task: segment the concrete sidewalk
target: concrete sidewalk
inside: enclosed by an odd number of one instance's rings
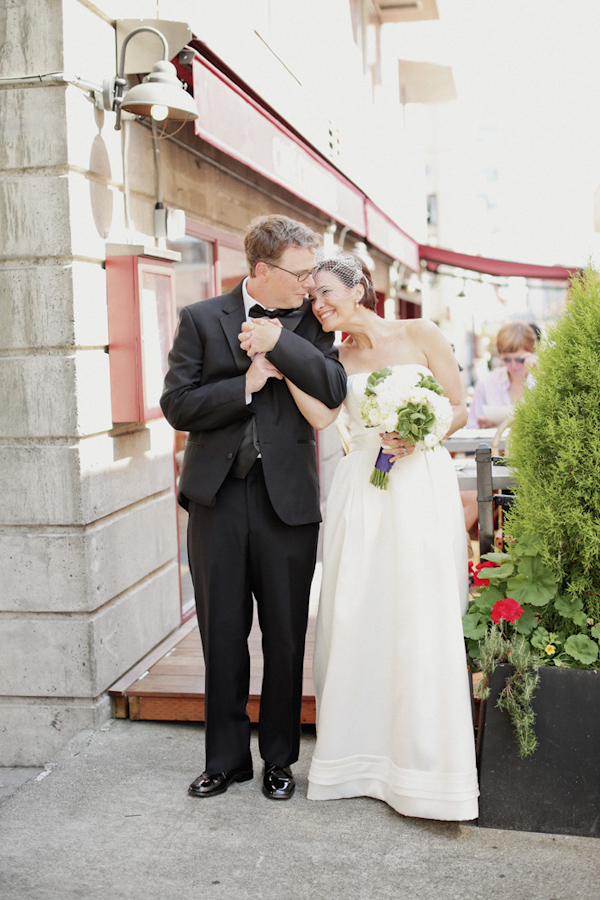
[[[294,769],[299,787],[291,802],[273,802],[261,796],[258,752],[254,735],[255,781],[232,786],[226,794],[205,801],[187,796],[187,785],[202,769],[204,732],[201,725],[114,720],[98,732],[80,734],[40,775],[15,791],[0,807],[0,900],[210,900],[321,900],[388,900],[498,900],[597,900],[600,893],[600,843],[595,839],[490,830],[471,826],[402,818],[380,802],[366,798],[322,803],[306,801],[306,780],[315,736],[303,734],[301,756]]]

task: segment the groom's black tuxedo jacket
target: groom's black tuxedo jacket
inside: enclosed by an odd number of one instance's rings
[[[254,393],[250,404],[245,403],[245,375],[251,360],[240,348],[238,336],[245,316],[241,281],[232,292],[182,308],[160,403],[166,418],[175,429],[189,432],[179,484],[179,502],[186,507],[188,499],[205,506],[214,505],[217,492],[231,468],[250,416],[255,415],[267,491],[274,510],[282,521],[291,526],[320,521],[319,490],[314,430],[299,412],[284,381],[270,378],[261,391]],[[320,400],[330,408],[339,406],[346,394],[346,377],[333,344],[333,335],[324,334],[306,300],[302,308],[288,317],[281,318],[283,329],[275,348],[266,356],[279,371],[305,392]]]

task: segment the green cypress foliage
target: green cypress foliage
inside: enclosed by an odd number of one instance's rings
[[[584,612],[596,623],[600,621],[600,274],[590,267],[572,280],[566,308],[539,349],[535,383],[516,406],[510,433],[509,460],[516,471],[516,500],[505,522],[505,533],[517,539],[528,534],[541,535],[540,557],[556,576],[560,594],[582,602]]]

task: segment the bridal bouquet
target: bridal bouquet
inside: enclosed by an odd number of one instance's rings
[[[432,375],[410,372],[400,367],[395,369],[385,367],[369,376],[365,390],[365,399],[360,403],[359,414],[368,427],[379,427],[385,432],[397,432],[401,439],[422,449],[431,449],[441,442],[451,425],[453,414],[450,402],[443,394],[443,389]],[[383,490],[387,489],[391,467],[390,456],[380,449],[370,481],[375,486]]]

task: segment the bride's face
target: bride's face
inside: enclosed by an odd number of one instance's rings
[[[310,292],[310,298],[312,302],[312,310],[325,332],[340,331],[345,331],[356,309],[357,303],[362,297],[364,292],[362,286],[358,285],[352,288],[347,287],[337,276],[330,272],[322,271],[314,275],[315,285]]]

